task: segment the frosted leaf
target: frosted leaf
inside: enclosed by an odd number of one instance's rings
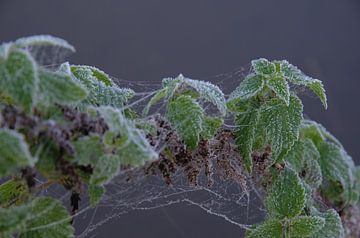
[[[110,87],[110,78],[106,77],[107,75],[101,71],[93,67],[87,66],[71,66],[71,71],[78,81],[82,83],[89,92],[88,97],[82,102],[87,105],[98,106],[111,106],[121,108],[129,99],[133,97],[134,91],[130,89],[124,88],[120,88],[116,85],[112,83]]]
[[[330,141],[334,143],[341,148],[343,148],[343,147],[339,140],[333,135],[323,126],[321,124],[311,120],[303,120],[302,125],[301,133],[303,137],[307,137],[313,141],[315,145],[317,145],[322,142],[326,140]]]
[[[225,98],[223,93],[218,86],[215,85],[208,82],[203,81],[199,80],[194,80],[186,78],[185,77],[184,81],[187,85],[195,89],[200,95],[200,97],[208,101],[216,106],[221,114],[221,115],[225,115],[226,113],[226,107]]]
[[[11,43],[4,43],[0,45],[0,63],[6,59],[8,54],[11,47]]]
[[[64,62],[64,59],[74,52],[75,52],[75,48],[66,41],[60,38],[55,37],[48,35],[40,35],[36,36],[33,36],[21,38],[11,44],[13,48],[21,48],[25,49],[30,52],[36,61],[41,65],[45,65],[51,68],[55,68],[54,65]]]
[[[2,93],[12,98],[12,99],[16,105],[22,108],[27,112],[31,112],[34,102],[34,96],[36,92],[38,83],[37,70],[36,64],[33,59],[29,53],[23,50],[19,49],[12,49],[8,54],[6,59],[2,63],[0,60],[0,89]]]
[[[90,184],[95,185],[102,185],[108,183],[118,172],[120,168],[120,162],[119,158],[115,155],[111,155],[105,154],[103,155],[97,159],[97,163],[94,165],[93,172],[90,178]]]
[[[322,175],[321,168],[317,160],[316,160],[312,158],[307,158],[304,163],[304,165],[303,170],[305,174],[302,177],[303,181],[310,186],[310,188],[314,190],[319,188],[319,187],[322,183]]]
[[[29,215],[27,207],[23,206],[18,206],[20,207],[0,208],[0,237],[4,237],[9,236],[24,227],[24,222],[28,217]]]
[[[327,107],[327,98],[325,92],[324,86],[320,80],[311,78],[312,77],[307,76],[300,70],[295,66],[291,64],[288,61],[284,60],[280,62],[281,68],[281,70],[286,78],[291,82],[297,85],[301,85],[306,86],[314,92],[320,99],[326,110]]]
[[[101,139],[98,135],[89,135],[91,136],[87,136],[80,138],[76,141],[73,144],[75,148],[75,162],[80,165],[95,165],[95,164],[100,156],[104,153],[104,149],[102,144]]]
[[[290,95],[289,86],[287,82],[283,77],[275,76],[267,80],[267,83],[266,83],[269,88],[274,91],[277,97],[281,99],[288,105],[289,105]]]
[[[226,115],[226,105],[225,98],[223,93],[218,86],[205,81],[189,79],[180,74],[179,76],[173,79],[171,78],[167,78],[163,80],[163,86],[168,88],[167,93],[168,97],[172,97],[172,96],[176,90],[182,87],[190,87],[194,89],[199,94],[201,98],[215,105],[221,114],[222,115]]]
[[[277,99],[273,99],[267,102],[262,106],[260,122],[261,122],[266,131],[267,137],[272,147],[272,153],[274,161],[281,161],[283,158],[291,148],[299,136],[299,131],[302,119],[303,119],[302,110],[303,112],[303,106],[300,99],[293,94],[290,98],[290,103],[288,107],[282,100]]]
[[[323,83],[319,80],[315,79],[311,79],[312,81],[308,86],[320,99],[320,100],[326,110],[328,106],[327,103],[327,98],[324,87]]]
[[[46,45],[62,47],[63,48],[74,52],[75,48],[66,41],[60,38],[48,35],[35,35],[37,36],[32,36],[28,37],[20,38],[13,43],[18,47],[25,47],[25,48],[33,46],[48,46]]]
[[[37,36],[33,36],[21,38],[14,42],[10,43],[12,48],[24,49],[30,53],[38,64],[43,65],[49,68],[55,69],[57,65],[63,63],[66,58],[71,54],[75,52],[75,48],[64,40],[59,38],[48,35],[39,35]]]
[[[155,93],[155,94],[150,100],[147,104],[145,108],[144,108],[142,113],[145,117],[148,114],[150,107],[154,105],[159,102],[159,101],[167,96],[168,92],[167,93],[167,88],[164,88]]]
[[[326,139],[321,130],[318,126],[317,123],[311,121],[305,120],[303,120],[300,131],[301,137],[310,139],[313,143],[313,144],[318,145],[325,141]]]
[[[277,220],[273,219],[275,220],[269,220],[267,221],[263,224],[259,225],[252,229],[249,229],[246,233],[246,238],[281,238],[283,237],[282,232],[282,226],[281,221]]]
[[[290,221],[287,226],[287,234],[292,238],[299,238],[308,237],[323,229],[323,228],[325,224],[325,219],[321,217],[313,216],[300,216],[292,219]]]
[[[284,168],[286,169],[280,173],[272,185],[270,189],[267,194],[266,202],[266,206],[271,217],[281,218],[291,218],[299,215],[304,207],[305,203],[305,191],[300,179],[296,173],[292,170],[288,168]]]
[[[231,93],[229,97],[228,102],[239,99],[241,100],[245,100],[255,96],[263,89],[265,80],[263,76],[259,75],[250,74],[245,78],[235,90]]]
[[[74,237],[74,229],[70,223],[70,217],[67,210],[61,203],[59,200],[49,197],[42,197],[34,199],[29,205],[26,205],[28,216],[26,219],[24,227],[20,233],[20,238],[50,238],[48,237],[57,238],[67,238]]]
[[[182,95],[173,100],[168,104],[166,116],[172,126],[176,131],[179,136],[183,139],[186,146],[190,149],[195,149],[199,141],[202,130],[202,126],[204,115],[202,107],[193,99],[189,96],[185,95]]]
[[[252,169],[252,159],[251,152],[252,154],[253,145],[255,141],[255,133],[257,129],[259,120],[259,110],[250,110],[243,113],[238,114],[235,119],[236,129],[235,128],[236,144],[238,145],[240,153],[244,162],[246,170],[250,173]]]
[[[0,186],[0,207],[6,208],[12,205],[14,205],[22,203],[27,198],[29,194],[29,190],[25,181],[21,179],[11,179],[2,183]]]
[[[332,209],[331,209],[323,213],[316,214],[326,219],[325,220],[325,224],[323,228],[318,231],[314,234],[309,237],[311,238],[344,238],[345,234],[344,229],[342,225],[341,219],[336,211]]]
[[[85,88],[80,84],[72,80],[69,76],[64,73],[60,72],[54,72],[42,69],[38,71],[39,77],[39,92],[37,101],[42,105],[49,106],[55,103],[63,104],[70,103],[74,103],[79,102],[87,97],[87,92]]]
[[[320,154],[319,162],[321,169],[323,175],[326,180],[331,181],[340,182],[343,189],[343,195],[346,202],[350,201],[352,194],[353,180],[352,165],[349,160],[348,156],[344,150],[331,142],[322,142],[318,147]]]
[[[275,73],[276,69],[275,64],[271,62],[264,58],[260,58],[260,59],[250,61],[253,68],[256,73],[256,74],[265,75],[270,75],[274,73]]]
[[[297,140],[299,141],[296,141],[286,156],[285,155],[286,161],[288,161],[289,162],[292,168],[293,169],[297,172],[300,172],[303,167],[304,163],[304,154],[305,146],[303,141],[301,140]]]
[[[105,192],[105,188],[102,186],[94,185],[90,184],[88,187],[88,191],[90,204],[91,207],[95,207],[98,204],[102,197]]]
[[[147,161],[155,160],[159,157],[147,140],[142,130],[138,129],[133,122],[126,118],[120,110],[107,106],[102,106],[97,109],[109,127],[111,133],[113,133],[115,139],[119,135],[121,135],[121,143],[108,146],[113,146],[118,155],[121,162],[126,165],[143,165]]]
[[[32,167],[37,160],[32,156],[30,152],[27,144],[22,134],[12,130],[6,129],[0,129],[0,177],[3,176],[13,175],[15,173],[20,169],[28,166]]]
[[[304,144],[304,156],[306,160],[312,159],[313,160],[318,160],[320,158],[320,154],[316,146],[313,142],[313,141],[307,138],[305,138],[304,140],[303,138]]]
[[[209,139],[213,138],[217,131],[221,126],[223,123],[223,119],[218,117],[213,117],[205,116],[203,122],[201,134],[201,137],[204,139]]]
[[[313,166],[317,166],[318,167],[314,168],[316,170],[319,166],[316,161],[320,156],[320,155],[314,143],[310,139],[306,138],[302,138],[297,141],[296,141],[291,149],[286,156],[286,161],[290,163],[291,167],[297,172],[299,173],[303,171],[304,171],[304,166],[306,166],[306,164]],[[320,172],[320,178],[316,176],[316,180],[320,179],[320,184],[321,182],[321,171],[318,171],[315,173]],[[312,169],[311,167],[310,170]]]
[[[113,86],[114,84],[112,80],[110,79],[109,75],[104,72],[101,70],[95,67],[91,66],[83,66],[81,67],[85,67],[91,70],[93,76],[97,78],[98,80],[103,82],[106,86]],[[77,67],[79,67],[78,65]]]

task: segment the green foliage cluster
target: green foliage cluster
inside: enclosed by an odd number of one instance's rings
[[[290,89],[290,84],[308,87],[321,101],[327,109],[327,100],[322,82],[305,75],[297,68],[286,61],[270,61],[262,59],[252,61],[252,71],[226,99],[219,87],[208,82],[190,79],[180,75],[175,78],[167,78],[162,81],[162,88],[156,91],[140,115],[133,111],[128,103],[135,94],[132,89],[118,87],[106,73],[92,66],[72,65],[66,62],[56,69],[45,68],[39,62],[32,48],[49,46],[73,52],[73,47],[61,39],[49,36],[33,36],[0,45],[0,177],[4,182],[0,186],[0,237],[74,237],[74,229],[69,221],[73,218],[57,198],[36,196],[42,186],[37,186],[31,177],[39,174],[46,179],[48,184],[61,184],[73,194],[82,194],[82,187],[86,186],[91,206],[96,206],[105,192],[105,186],[118,172],[122,166],[135,167],[157,159],[158,154],[146,138],[148,118],[150,108],[162,100],[166,105],[166,111],[164,115],[189,152],[196,150],[200,140],[212,140],[227,116],[233,116],[236,127],[234,133],[243,164],[250,175],[253,168],[253,153],[262,152],[270,146],[272,165],[280,165],[281,169],[271,166],[265,169],[271,173],[271,182],[267,190],[265,204],[269,215],[263,223],[250,228],[246,233],[246,237],[345,237],[344,228],[338,212],[333,209],[324,210],[317,201],[319,194],[335,208],[342,209],[357,203],[360,189],[357,180],[360,170],[355,167],[351,158],[337,140],[318,123],[303,118],[303,105],[296,93]]]

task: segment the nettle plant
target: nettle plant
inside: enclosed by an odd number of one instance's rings
[[[208,156],[202,152],[214,145],[210,141],[225,132],[236,142],[235,153],[240,155],[242,167],[241,176],[258,181],[257,185],[263,193],[263,200],[267,215],[263,223],[247,227],[246,237],[357,237],[359,233],[358,221],[359,171],[339,141],[318,123],[303,118],[303,104],[290,85],[307,86],[320,100],[327,109],[327,100],[322,82],[308,76],[287,61],[252,60],[252,71],[226,99],[220,88],[208,82],[190,79],[180,75],[175,78],[167,78],[162,81],[163,87],[155,92],[141,112],[137,113],[129,102],[136,93],[131,89],[120,88],[106,73],[92,66],[72,65],[66,62],[56,67],[45,67],[39,58],[39,51],[34,49],[53,47],[62,52],[71,52],[75,49],[62,39],[49,36],[33,36],[2,44],[0,48],[0,211],[0,237],[73,237],[75,233],[72,222],[76,215],[81,197],[87,196],[92,207],[96,206],[106,191],[106,185],[124,168],[145,167],[161,159],[180,167],[185,163],[183,159],[197,160],[199,156]],[[160,100],[166,104],[165,112],[157,116],[162,123],[168,123],[176,138],[176,146],[165,146],[161,152],[154,149],[154,136],[159,126],[148,113]],[[41,195],[43,190],[56,185],[60,185],[70,192],[70,209],[59,198]],[[233,119],[235,127],[227,130],[224,120]],[[167,183],[171,183],[171,172],[163,173]],[[37,178],[47,182],[39,184]]]

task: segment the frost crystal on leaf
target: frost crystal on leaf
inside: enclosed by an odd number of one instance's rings
[[[264,75],[270,75],[274,73],[275,73],[276,69],[275,65],[271,62],[264,58],[259,58],[261,59],[253,60],[252,59],[251,64],[254,70],[257,74]]]
[[[281,161],[283,158],[291,148],[297,139],[298,139],[300,126],[303,116],[302,117],[303,106],[300,99],[293,95],[290,98],[290,102],[288,107],[282,100],[277,99],[273,99],[268,102],[264,104],[261,110],[261,116],[260,121],[265,129],[269,141],[272,147],[273,159],[276,161]]]
[[[19,49],[12,49],[8,54],[6,59],[2,63],[0,60],[0,90],[1,94],[8,96],[16,103],[20,106],[27,112],[31,112],[32,108],[34,104],[34,97],[37,91],[38,85],[37,68],[36,64],[30,54],[26,51]]]
[[[323,228],[325,223],[325,219],[321,217],[311,216],[300,216],[290,220],[290,222],[288,225],[288,230],[287,234],[292,238],[299,238],[308,237],[315,233]]]
[[[269,220],[267,221],[263,224],[259,225],[254,228],[247,231],[246,234],[246,238],[281,238],[283,237],[282,232],[282,225],[280,221],[275,219],[273,220]]]
[[[320,80],[311,78],[312,77],[307,76],[296,67],[289,63],[285,60],[284,60],[280,62],[281,68],[281,70],[286,78],[291,82],[297,85],[301,85],[309,87],[320,99],[326,110],[327,107],[327,98],[325,92],[324,86]]]
[[[27,143],[26,143],[23,135],[15,131],[6,129],[0,129],[0,176],[7,176],[12,174],[21,168],[28,166],[33,166],[36,160],[30,153]]]
[[[258,125],[259,117],[260,113],[256,110],[251,111],[247,111],[243,113],[238,115],[235,122],[237,127],[235,131],[236,139],[236,143],[239,147],[240,153],[244,162],[247,171],[251,173],[252,167],[252,159],[251,152],[252,154],[253,145],[255,141],[255,133],[257,129]]]
[[[277,178],[274,182],[271,188],[268,192],[266,200],[266,206],[270,215],[277,218],[291,218],[299,215],[304,207],[305,203],[305,191],[297,174],[292,170],[287,168],[279,174]]]
[[[126,165],[143,165],[147,161],[155,160],[159,157],[147,140],[143,132],[135,126],[133,122],[127,119],[120,110],[107,106],[102,106],[97,109],[102,117],[104,118],[115,138],[120,134],[122,139],[116,144],[107,146],[113,146],[117,153],[121,162]]]
[[[75,48],[66,41],[60,38],[48,35],[36,35],[38,36],[33,36],[21,38],[15,41],[14,44],[19,47],[29,48],[28,47],[39,45],[37,46],[44,46],[48,45],[52,46],[56,46],[64,48],[74,52]]]
[[[20,238],[46,238],[50,237],[59,238],[69,238],[74,237],[74,229],[70,223],[70,217],[66,208],[57,200],[53,198],[47,197],[40,197],[31,202],[27,207],[28,216],[24,223],[24,231],[20,233]]]
[[[263,76],[259,75],[249,74],[240,84],[230,95],[228,102],[230,102],[237,99],[244,100],[255,96],[256,95],[263,89],[265,80]]]
[[[177,98],[169,103],[167,109],[167,117],[171,124],[175,129],[176,131],[184,141],[186,145],[189,149],[195,149],[198,143],[200,138],[200,134],[203,130],[202,125],[204,117],[203,109],[201,107],[196,101],[189,96],[184,95]]]
[[[274,91],[276,95],[286,103],[286,105],[289,105],[290,97],[289,85],[288,84],[286,80],[282,77],[275,76],[267,80],[267,85],[270,89]]]
[[[323,213],[319,213],[317,214],[325,219],[325,223],[324,227],[310,236],[310,238],[344,238],[345,236],[344,229],[342,225],[341,219],[336,211],[332,209],[331,209]]]

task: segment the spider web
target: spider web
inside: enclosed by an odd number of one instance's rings
[[[238,153],[230,154],[223,158],[217,152],[211,151],[207,163],[207,167],[201,166],[195,183],[191,183],[188,178],[186,168],[177,169],[171,176],[171,184],[167,184],[161,173],[154,174],[147,171],[145,167],[130,169],[124,169],[106,186],[106,193],[100,202],[95,208],[91,208],[87,198],[82,199],[79,210],[74,216],[77,237],[93,237],[98,228],[109,222],[114,222],[127,213],[162,208],[176,204],[185,203],[201,209],[210,214],[221,218],[239,228],[239,233],[248,230],[250,226],[263,220],[265,215],[265,209],[262,203],[264,194],[253,177],[247,177],[242,167],[239,163],[240,159]],[[129,81],[112,76],[113,81],[121,87],[131,88],[136,92],[134,98],[127,106],[141,113],[141,111],[149,100],[162,86],[160,80],[156,83],[145,81]],[[220,87],[227,97],[251,70],[250,64],[235,69],[230,72],[202,78],[202,80],[211,82]],[[46,48],[32,49],[33,54],[39,63],[48,68],[56,68],[66,55],[58,52],[64,52],[56,48]],[[59,198],[66,204],[69,203],[70,194],[58,186],[41,192]],[[154,106],[148,118],[164,112],[166,102],[161,102]],[[235,176],[229,176],[219,167],[225,162],[231,165]],[[167,141],[159,140],[154,147],[159,154],[167,145]],[[224,128],[233,128],[232,118],[226,118]],[[49,53],[56,56],[56,60],[49,61]],[[228,147],[236,147],[232,141],[226,141]],[[219,143],[218,138],[213,138],[209,143]],[[210,106],[204,102],[205,109],[211,112]],[[161,131],[159,137],[160,139],[167,131]]]
[[[90,237],[95,234],[97,229],[108,222],[114,222],[126,213],[137,211],[144,211],[166,207],[176,204],[183,203],[199,208],[210,214],[221,218],[239,228],[239,232],[249,229],[250,225],[260,222],[265,217],[265,211],[262,203],[263,193],[257,189],[256,181],[252,181],[251,177],[246,177],[243,169],[239,162],[240,160],[238,154],[228,154],[226,158],[219,158],[219,153],[214,152],[209,155],[208,163],[208,170],[203,166],[201,167],[195,184],[190,182],[185,168],[177,169],[175,173],[171,173],[171,184],[167,184],[161,173],[153,174],[147,172],[145,167],[133,169],[123,170],[106,186],[106,193],[100,203],[94,208],[90,208],[86,201],[82,201],[82,208],[76,216],[78,232],[78,237]],[[131,82],[113,77],[113,81],[120,86],[130,87],[136,92],[135,99],[129,103],[130,107],[140,112],[157,89],[161,88],[161,83],[141,82]],[[250,65],[238,68],[231,72],[208,77],[204,80],[209,81],[221,87],[225,94],[229,94],[249,72]],[[154,106],[149,116],[151,118],[164,111],[166,103],[162,102]],[[221,166],[225,161],[232,167],[236,176],[231,177],[227,176]],[[159,140],[154,147],[159,154],[167,146],[167,141]],[[225,127],[233,127],[231,117],[226,123]],[[214,138],[209,143],[219,143],[218,139]],[[230,141],[228,147],[235,147],[234,143]],[[167,131],[162,131],[159,136],[160,139]],[[210,111],[209,106],[204,104],[205,108]],[[205,175],[209,170],[211,175]],[[243,178],[236,180],[237,176]]]

